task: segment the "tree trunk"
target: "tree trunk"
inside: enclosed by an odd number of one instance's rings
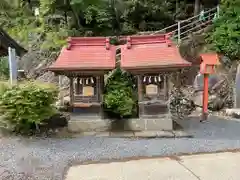
[[[175,9],[175,14],[179,13],[178,12],[179,6],[179,0],[176,0],[175,5],[176,11]]]
[[[200,12],[200,0],[195,0],[194,11],[194,16],[198,15]]]
[[[63,3],[65,3],[65,5],[69,6],[73,15],[73,18],[75,22],[79,29],[83,27],[82,26],[80,22],[80,19],[78,14],[72,5],[71,6],[70,0],[67,0]]]

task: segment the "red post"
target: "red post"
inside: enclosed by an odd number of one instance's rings
[[[209,76],[208,74],[204,74],[204,84],[203,99],[203,107],[202,111],[203,109],[202,116],[202,120],[200,121],[204,121],[207,120],[208,116],[208,76]]]

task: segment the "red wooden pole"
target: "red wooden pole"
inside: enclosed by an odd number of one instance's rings
[[[204,84],[203,99],[202,119],[201,121],[203,121],[207,120],[208,116],[208,76],[209,76],[208,74],[204,74]]]

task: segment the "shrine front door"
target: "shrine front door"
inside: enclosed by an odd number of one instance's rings
[[[155,118],[164,115],[168,113],[168,100],[169,96],[168,85],[168,79],[167,75],[155,74],[150,74],[143,76],[139,76],[138,80],[139,87],[138,85],[139,101],[139,116],[142,117]]]

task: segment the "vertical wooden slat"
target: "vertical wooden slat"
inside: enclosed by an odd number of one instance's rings
[[[164,75],[164,96],[165,100],[168,100],[169,96],[169,79],[167,75]]]
[[[158,99],[161,98],[161,93],[162,89],[161,88],[161,83],[163,82],[158,82],[157,85],[158,94],[157,95]]]
[[[73,106],[74,96],[74,92],[73,81],[73,77],[69,77],[70,81],[70,93],[69,91],[70,95],[70,106]]]
[[[105,76],[101,75],[97,77],[97,81],[98,85],[97,83],[98,91],[98,95],[97,93],[98,100],[100,103],[101,104],[100,109],[100,115],[103,119],[104,115],[103,108],[103,95],[104,81],[104,77]]]
[[[80,93],[80,77],[77,77],[77,85],[75,94],[79,95]]]
[[[140,101],[140,103],[143,99],[143,95],[142,82],[142,75],[138,75],[137,77],[138,89],[138,101]]]
[[[63,79],[62,81],[63,77],[64,76],[60,75],[58,76],[59,80],[59,83],[58,81],[59,87],[59,91],[60,105],[63,106],[64,104],[64,98],[62,90],[62,83]]]
[[[140,116],[144,114],[144,105],[142,104],[143,100],[143,86],[142,82],[143,84],[142,79],[142,75],[137,75],[137,80],[138,94],[139,111],[140,114],[138,115]]]

